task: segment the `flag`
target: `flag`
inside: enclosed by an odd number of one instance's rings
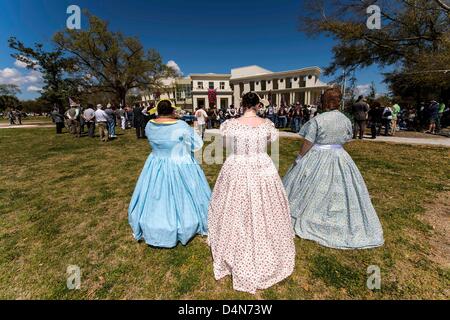
[[[78,107],[81,106],[69,97],[69,103],[70,107]]]

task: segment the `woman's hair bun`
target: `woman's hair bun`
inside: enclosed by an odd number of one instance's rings
[[[245,94],[242,99],[242,103],[244,108],[252,108],[256,106],[260,103],[260,99],[258,95],[256,93],[252,92],[249,92]]]

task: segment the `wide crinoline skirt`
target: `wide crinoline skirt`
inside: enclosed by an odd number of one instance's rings
[[[132,197],[128,211],[130,224],[132,228],[135,239],[139,240],[143,239],[147,244],[157,247],[169,248],[174,247],[180,242],[184,245],[197,234],[207,235],[207,212],[211,191],[203,172],[198,164],[194,160],[176,161],[170,158],[157,157],[150,155],[146,162],[139,178]]]
[[[214,261],[214,275],[217,280],[232,274],[234,290],[255,293],[257,289],[265,289],[286,278],[293,273],[295,256],[294,237],[286,194],[273,162],[266,154],[252,159],[245,156],[232,156],[227,159],[216,182],[209,209],[208,222],[209,230],[208,241],[211,248]]]
[[[298,164],[291,167],[283,180],[288,196],[295,233],[302,238],[315,241],[324,246],[341,249],[360,249],[378,247],[384,244],[382,227],[371,201],[365,182],[352,158],[344,149],[332,150],[324,150],[312,148]]]

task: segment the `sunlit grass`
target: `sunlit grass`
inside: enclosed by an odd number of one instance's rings
[[[449,190],[449,149],[362,142],[353,142],[346,147],[362,172],[383,225],[386,243],[382,248],[360,251],[341,251],[324,248],[312,242],[297,238],[295,242],[297,251],[295,272],[290,278],[254,296],[233,291],[230,278],[217,282],[213,278],[211,254],[204,238],[197,237],[185,247],[181,246],[171,250],[151,248],[133,240],[127,220],[127,208],[135,183],[150,149],[146,140],[136,140],[133,131],[128,131],[116,140],[105,144],[96,139],[86,138],[77,139],[67,134],[56,136],[53,128],[0,130],[1,152],[0,173],[0,298],[99,299],[130,299],[135,298],[158,299],[234,299],[257,298],[270,299],[359,298],[363,299],[420,298],[445,298],[450,273],[428,259],[430,227],[419,220],[425,204],[432,201],[439,192]],[[281,143],[280,174],[284,174],[295,157],[301,144],[299,140],[282,139]],[[373,292],[366,288],[367,269],[368,265],[379,265],[382,273],[382,290]],[[81,290],[69,291],[66,287],[66,269],[68,265],[79,265],[82,271]],[[212,187],[220,169],[220,165],[203,165],[209,183]]]

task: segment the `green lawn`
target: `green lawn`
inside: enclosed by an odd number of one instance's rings
[[[353,142],[346,147],[358,165],[365,179],[384,228],[386,244],[383,248],[360,251],[341,251],[324,248],[312,242],[296,238],[296,266],[294,274],[286,280],[254,296],[232,290],[230,278],[217,282],[213,278],[211,254],[204,238],[198,237],[185,247],[181,246],[171,250],[151,248],[133,240],[127,220],[127,207],[137,178],[149,152],[147,141],[137,141],[132,131],[128,131],[117,140],[104,144],[96,139],[82,138],[78,140],[67,134],[56,136],[53,128],[0,130],[1,151],[0,170],[0,298],[7,299],[222,299],[352,299],[422,299],[427,298],[448,299],[449,271],[431,261],[429,256],[432,228],[421,220],[426,204],[436,198],[440,192],[449,192],[449,149],[362,142]],[[300,146],[300,140],[282,139],[280,172],[283,176]],[[68,265],[79,265],[82,271],[81,289],[73,291],[66,289],[66,269]],[[379,265],[382,273],[382,287],[380,291],[371,291],[366,288],[367,269],[368,265]],[[221,166],[203,166],[212,187]]]

